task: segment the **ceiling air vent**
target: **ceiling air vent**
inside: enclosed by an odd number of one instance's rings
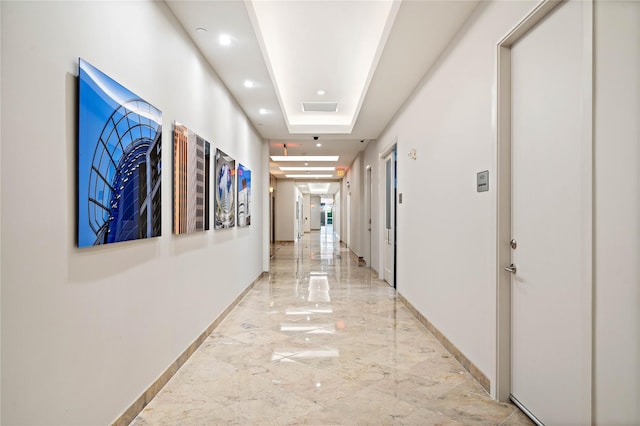
[[[337,102],[302,102],[302,108],[304,112],[337,112]]]

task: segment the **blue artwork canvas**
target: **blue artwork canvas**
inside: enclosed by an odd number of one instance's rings
[[[239,163],[237,173],[237,180],[238,194],[237,198],[238,210],[237,218],[239,227],[249,226],[251,223],[251,170]]]
[[[220,150],[216,148],[215,161],[215,185],[214,189],[215,193],[215,221],[214,225],[215,229],[230,228],[235,226],[235,215],[236,211],[235,204],[236,189],[235,176],[235,160]]]
[[[159,236],[161,232],[161,154],[162,112],[130,91],[84,60],[80,58],[78,92],[78,143],[77,164],[78,247],[84,247]]]

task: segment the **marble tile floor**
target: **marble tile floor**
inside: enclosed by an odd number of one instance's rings
[[[494,401],[395,296],[394,289],[376,278],[368,267],[359,267],[346,250],[333,242],[331,227],[305,235],[297,244],[277,246],[272,260],[270,275],[255,286],[159,393],[131,423],[135,426],[160,425],[206,425],[229,424],[256,425],[438,425],[528,425],[533,423],[513,405]]]

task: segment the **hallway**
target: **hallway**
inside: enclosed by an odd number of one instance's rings
[[[369,268],[357,266],[347,250],[334,243],[331,228],[323,227],[321,231],[305,235],[299,243],[276,246],[269,276],[259,281],[255,286],[133,422],[134,426],[157,425],[266,424],[456,424],[507,425],[530,424],[529,420],[514,406],[493,401],[481,387],[395,297],[394,290],[373,276]]]

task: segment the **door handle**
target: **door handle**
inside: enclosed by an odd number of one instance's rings
[[[517,269],[515,265],[514,264],[510,264],[510,266],[504,268],[505,271],[510,272],[513,274],[515,274],[517,271]]]

